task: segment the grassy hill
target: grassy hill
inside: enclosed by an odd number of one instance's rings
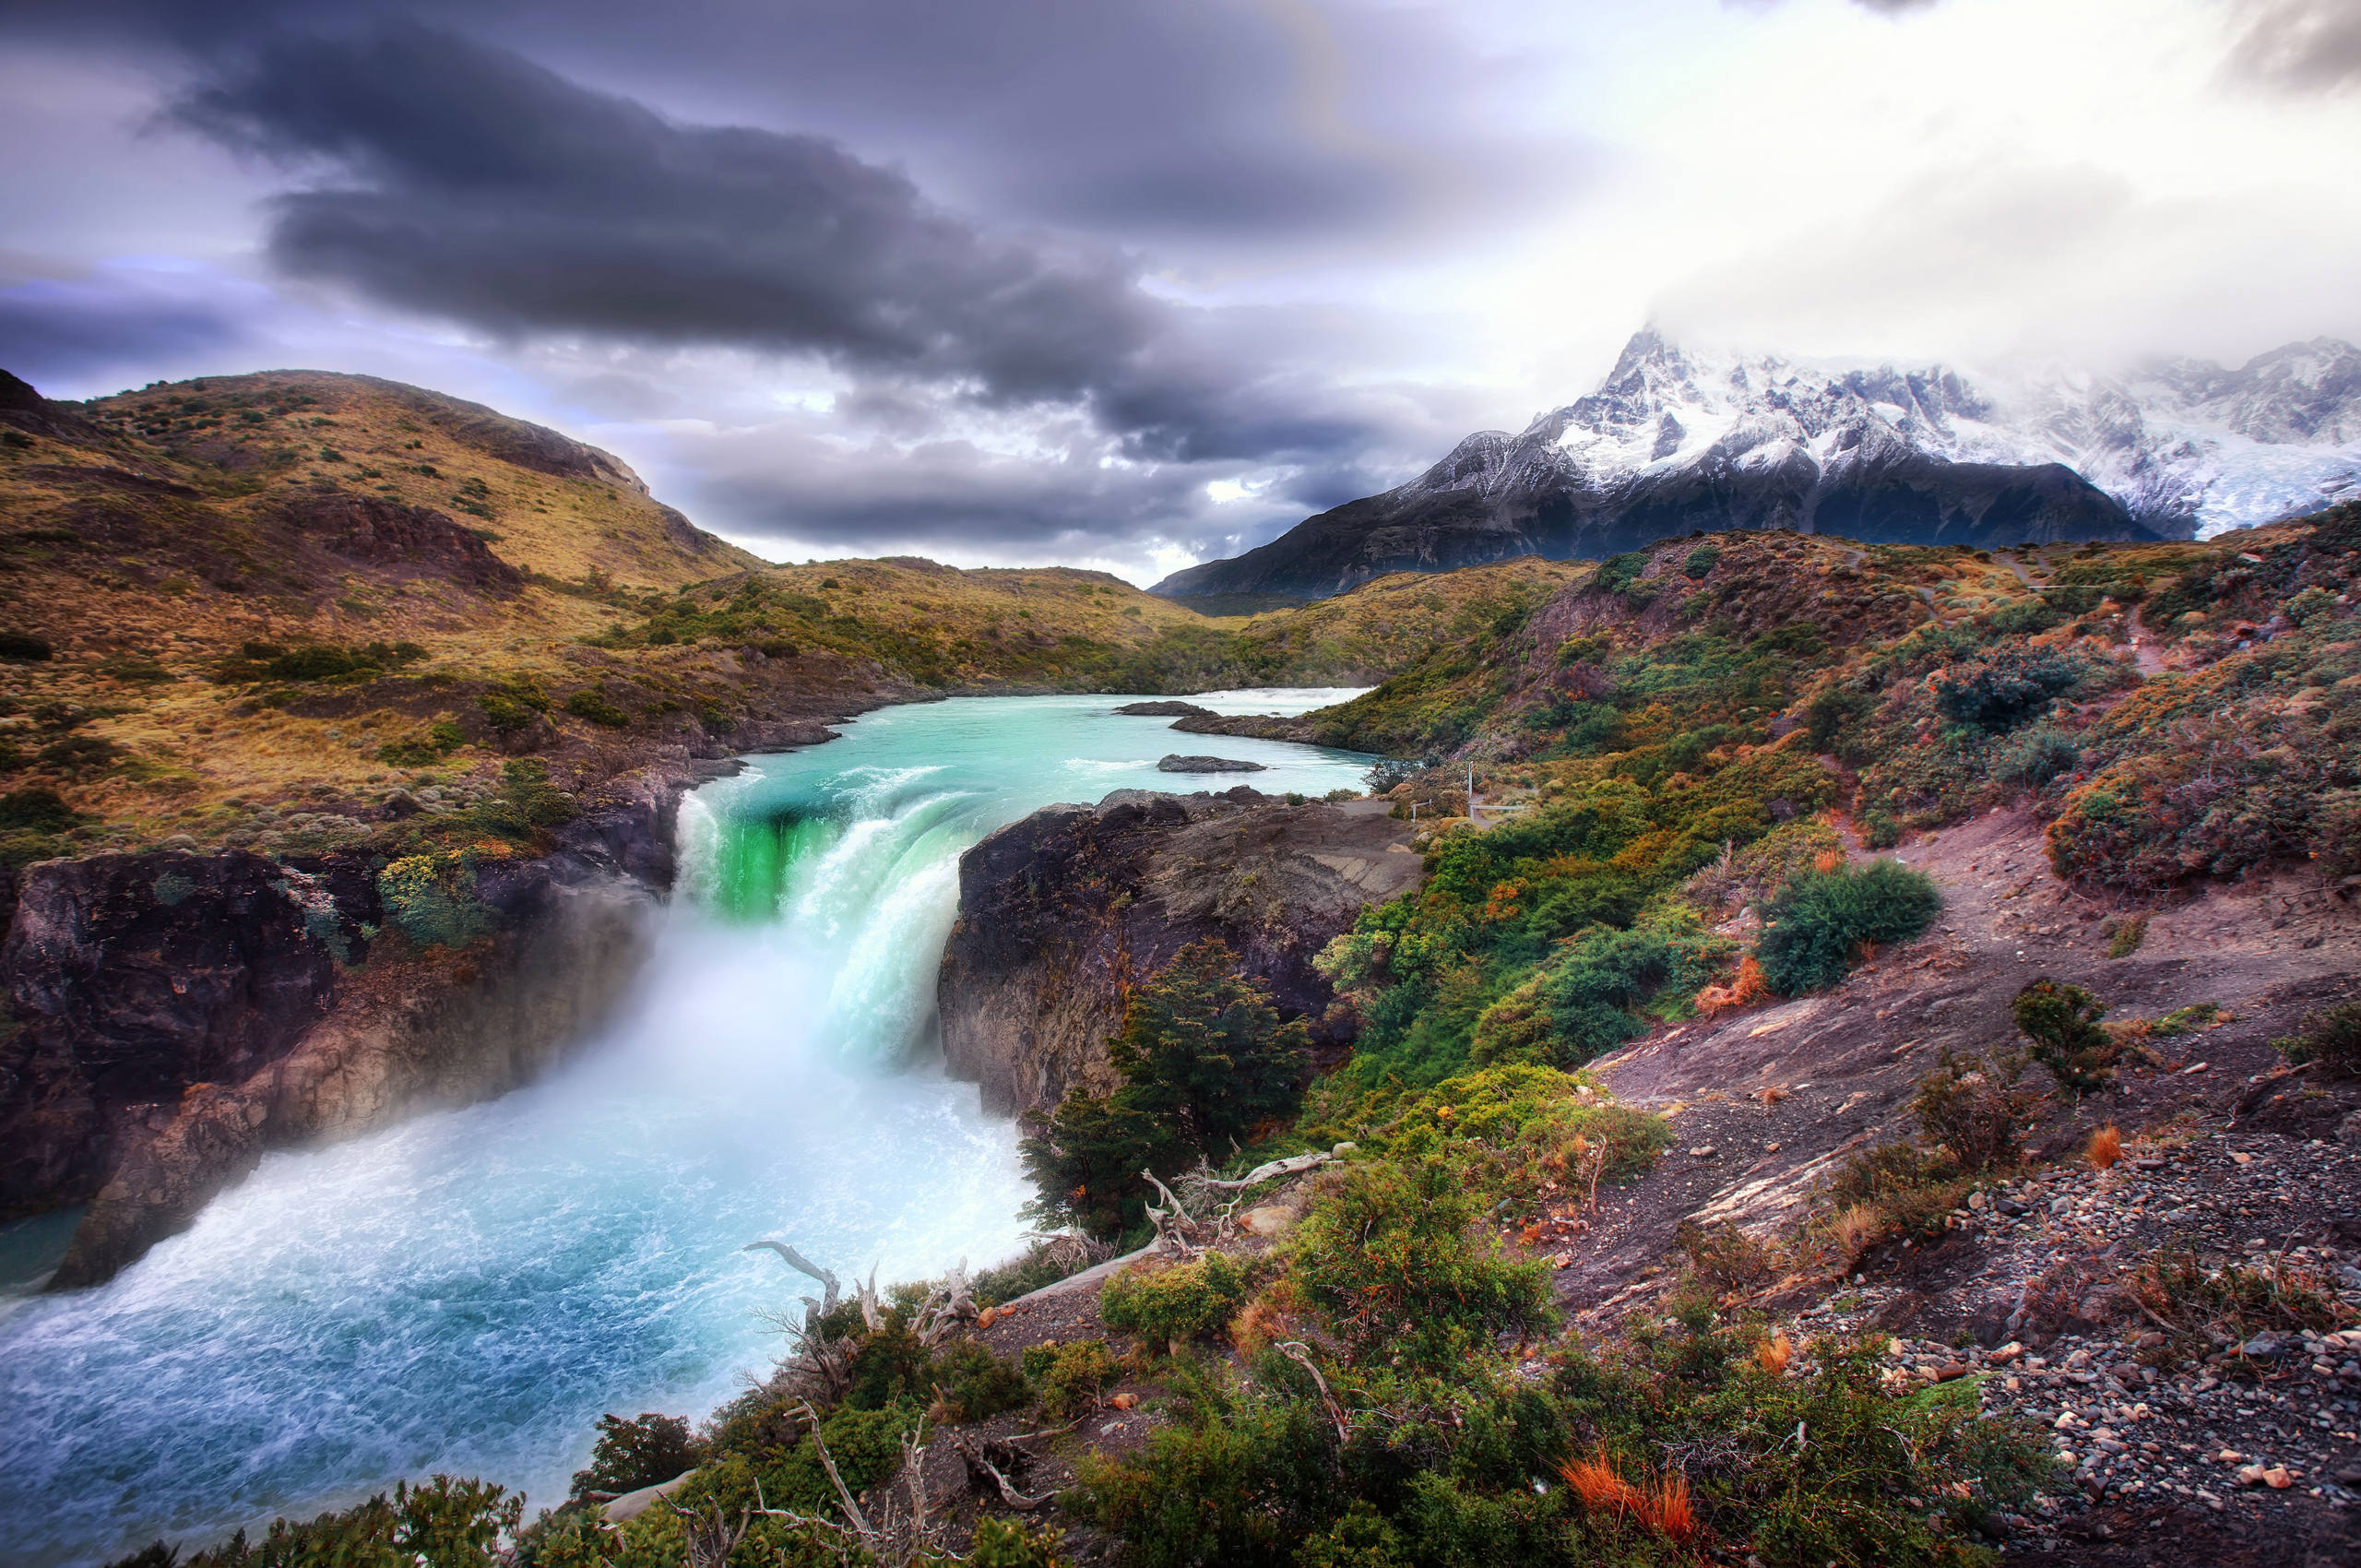
[[[1308,611],[1211,620],[1103,574],[1060,568],[963,571],[912,558],[776,567],[690,525],[611,455],[477,405],[374,378],[291,371],[203,378],[80,403],[48,402],[13,377],[0,388],[0,859],[9,862],[167,841],[324,848],[368,835],[392,789],[486,785],[507,761],[534,758],[564,788],[582,789],[675,745],[713,752],[765,742],[765,729],[933,695],[1039,690],[1186,692],[1235,684],[1364,683],[1563,579],[1568,569],[1528,561],[1435,579],[1380,583]]]

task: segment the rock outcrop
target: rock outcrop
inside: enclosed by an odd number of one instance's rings
[[[1187,755],[1173,754],[1162,757],[1157,764],[1157,771],[1167,773],[1199,773],[1255,772],[1267,770],[1264,765],[1244,760],[1208,755]]]
[[[277,861],[243,851],[113,855],[36,864],[15,879],[15,915],[0,961],[14,1022],[0,1049],[0,1213],[89,1204],[52,1288],[99,1284],[179,1229],[268,1151],[368,1131],[416,1111],[489,1099],[537,1077],[605,1014],[635,973],[655,895],[672,881],[672,818],[681,790],[731,766],[681,764],[618,778],[561,831],[552,854],[481,865],[472,892],[498,930],[461,948],[413,945],[392,934],[374,866],[359,855]]]
[[[1283,1016],[1305,1017],[1317,1047],[1345,1044],[1325,1018],[1333,994],[1311,960],[1367,904],[1393,897],[1420,881],[1424,862],[1410,848],[1407,827],[1370,809],[1285,805],[1241,786],[1218,796],[1118,790],[1097,804],[1049,806],[987,837],[961,858],[961,909],[940,972],[939,1001],[946,1063],[954,1076],[979,1082],[987,1109],[1022,1113],[1048,1111],[1072,1087],[1113,1086],[1104,1042],[1120,1026],[1127,992],[1189,943],[1217,936],[1238,952],[1242,969],[1267,983]]]

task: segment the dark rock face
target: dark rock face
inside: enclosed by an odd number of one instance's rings
[[[1164,756],[1157,764],[1158,771],[1168,773],[1211,773],[1266,771],[1264,765],[1243,760],[1206,755],[1185,755],[1174,754]]]
[[[89,1206],[52,1288],[100,1284],[177,1229],[269,1150],[364,1131],[424,1108],[470,1103],[531,1081],[605,1013],[637,969],[651,890],[670,885],[673,817],[682,788],[730,766],[686,762],[619,779],[561,832],[555,851],[534,861],[486,862],[475,890],[503,929],[459,952],[363,934],[385,920],[373,866],[358,857],[281,862],[245,853],[123,855],[36,864],[11,880],[16,913],[0,962],[16,1026],[0,1043],[0,1214],[11,1216],[86,1201]]]
[[[340,491],[316,491],[291,498],[284,507],[285,521],[332,553],[377,564],[407,564],[490,594],[507,596],[520,589],[524,581],[516,569],[494,556],[483,540],[440,511]]]
[[[1242,970],[1266,982],[1282,1015],[1307,1018],[1316,1045],[1333,1049],[1346,1042],[1325,1017],[1334,995],[1311,962],[1331,938],[1347,930],[1362,907],[1414,886],[1424,873],[1405,823],[1327,805],[1284,806],[1241,788],[1221,797],[1121,790],[1094,807],[1052,805],[990,836],[961,858],[961,913],[946,950],[937,990],[946,1062],[953,1075],[979,1082],[987,1109],[1021,1113],[1050,1110],[1069,1088],[1113,1086],[1104,1041],[1120,1028],[1126,992],[1191,942],[1218,936],[1239,954]]]

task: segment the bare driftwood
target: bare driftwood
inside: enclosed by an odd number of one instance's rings
[[[1349,1442],[1350,1434],[1346,1414],[1328,1388],[1323,1377],[1311,1358],[1308,1348],[1300,1342],[1281,1342],[1271,1347],[1304,1368],[1312,1379],[1337,1433],[1340,1443]]]
[[[685,1509],[666,1500],[667,1506],[683,1521],[683,1543],[687,1568],[725,1568],[730,1555],[748,1533],[754,1511],[742,1509],[734,1526],[730,1524],[722,1507],[717,1503],[708,1512]]]
[[[943,1557],[936,1527],[929,1519],[930,1505],[923,1477],[925,1454],[924,1423],[902,1437],[903,1467],[897,1479],[910,1502],[907,1513],[896,1504],[890,1482],[872,1521],[846,1485],[820,1433],[818,1413],[806,1402],[796,1412],[812,1424],[811,1440],[844,1510],[847,1523],[759,1505],[753,1513],[833,1533],[840,1560],[850,1563],[860,1556],[902,1567]],[[764,1503],[757,1481],[757,1503]]]
[[[1235,1181],[1225,1181],[1207,1178],[1192,1184],[1210,1191],[1240,1191],[1275,1178],[1299,1174],[1332,1161],[1336,1157],[1330,1151],[1316,1151],[1269,1162],[1256,1168],[1242,1178]]]
[[[1012,1468],[1030,1459],[1012,1443],[987,1443],[979,1452],[964,1437],[955,1441],[955,1451],[960,1455],[972,1486],[980,1488],[988,1484],[1005,1506],[1028,1513],[1049,1502],[1051,1494],[1047,1492],[1038,1496],[1026,1496],[995,1461],[992,1451],[996,1446],[1003,1450]]]

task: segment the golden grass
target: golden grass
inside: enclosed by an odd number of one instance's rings
[[[1685,1477],[1674,1469],[1635,1483],[1620,1475],[1611,1455],[1602,1445],[1586,1457],[1562,1462],[1559,1472],[1590,1512],[1624,1515],[1645,1530],[1678,1545],[1692,1548],[1702,1540],[1703,1532]]]
[[[1764,1371],[1774,1376],[1784,1375],[1792,1359],[1793,1346],[1790,1337],[1784,1331],[1759,1343],[1754,1350],[1754,1359]]]
[[[2086,1158],[2095,1170],[2105,1170],[2118,1163],[2123,1158],[2122,1137],[2118,1128],[2112,1123],[2099,1129],[2093,1134],[2086,1148]]]

